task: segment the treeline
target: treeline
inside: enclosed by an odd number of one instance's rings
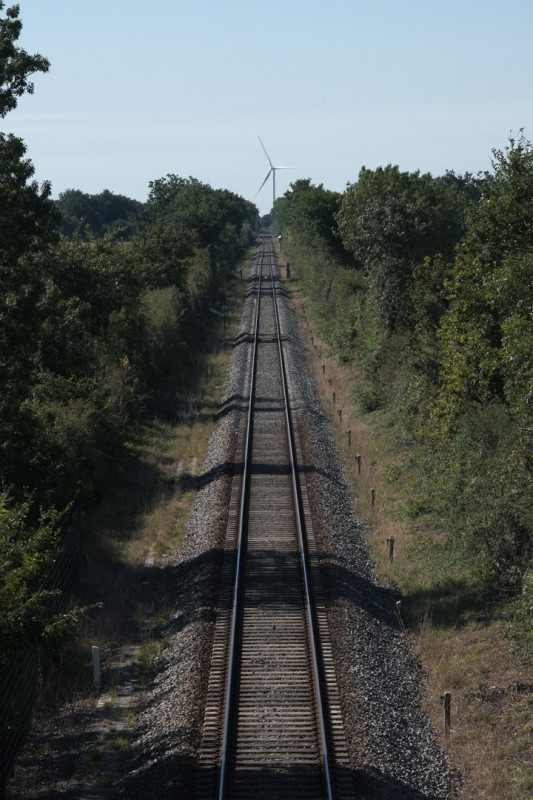
[[[145,411],[175,412],[184,374],[205,332],[209,310],[222,302],[237,262],[253,241],[257,218],[257,208],[230,191],[214,189],[198,180],[170,175],[152,182],[145,205],[107,192],[93,196],[70,190],[54,203],[48,182],[40,186],[32,179],[34,170],[20,138],[0,133],[0,505],[0,664],[10,648],[33,643],[55,627],[34,595],[53,556],[57,515],[77,497],[91,503],[120,461],[121,447]],[[33,89],[27,76],[48,69],[48,60],[22,51],[16,44],[21,28],[18,5],[11,7],[0,20],[3,65],[0,71],[0,117],[15,107],[18,96]],[[124,242],[123,228],[130,226]]]
[[[446,528],[450,546],[462,548],[492,593],[531,593],[533,536],[533,147],[520,133],[504,151],[493,151],[493,171],[479,176],[447,174],[441,177],[400,171],[397,166],[361,170],[357,181],[339,195],[305,180],[296,181],[274,207],[273,231],[282,235],[282,248],[297,267],[307,294],[313,298],[324,331],[340,360],[357,362],[364,377],[353,385],[362,409],[392,426],[413,484],[404,511],[411,519],[428,514]]]
[[[222,303],[238,260],[253,241],[256,210],[247,202],[230,192],[214,189],[198,181],[171,176],[153,182],[143,213],[143,229],[126,243],[108,236],[85,239],[58,237],[56,208],[34,188],[34,196],[46,221],[44,237],[34,230],[30,246],[20,248],[9,264],[3,260],[1,310],[1,364],[3,390],[0,399],[0,478],[4,487],[3,503],[11,512],[0,516],[0,536],[21,568],[43,535],[40,524],[30,533],[38,508],[63,509],[77,496],[85,503],[91,502],[109,480],[118,463],[125,440],[146,411],[175,415],[183,379],[205,332],[209,309]],[[26,527],[28,540],[23,554],[12,548],[13,522],[18,526],[15,532],[19,545],[21,530]],[[24,521],[21,527],[20,507],[24,507]],[[9,587],[8,573],[0,575]],[[9,529],[2,533],[2,520]]]
[[[60,194],[56,204],[61,215],[60,222],[60,232],[67,237],[77,236],[82,239],[86,239],[92,236],[101,237],[108,233],[113,233],[116,239],[128,240],[144,225],[144,204],[128,197],[105,190],[97,194],[92,195],[75,189],[68,189]]]
[[[184,179],[171,175],[153,182],[143,214],[143,229],[125,244],[111,235],[67,238],[54,236],[55,209],[49,208],[50,229],[42,249],[34,239],[33,252],[20,255],[14,264],[9,295],[3,295],[11,318],[3,333],[3,346],[9,366],[8,391],[1,398],[6,410],[1,419],[2,479],[19,499],[30,491],[38,503],[47,507],[65,504],[77,491],[89,497],[102,474],[102,465],[108,463],[143,409],[166,402],[179,391],[181,373],[199,340],[208,308],[222,299],[236,262],[252,240],[255,212],[247,202],[227,191],[216,190],[192,178]]]

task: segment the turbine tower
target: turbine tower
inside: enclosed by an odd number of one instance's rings
[[[281,169],[289,169],[292,167],[282,166],[274,166],[266,150],[262,141],[258,135],[260,143],[270,165],[270,169],[261,185],[258,190],[254,198],[255,199],[269,178],[272,173],[273,199],[273,206],[274,206],[276,197],[275,184],[276,170]]]

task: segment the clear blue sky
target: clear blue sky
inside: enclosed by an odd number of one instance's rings
[[[244,0],[19,0],[23,28],[20,45],[51,60],[50,72],[35,77],[35,94],[22,98],[17,109],[0,122],[0,129],[23,137],[39,181],[51,180],[54,197],[69,187],[96,194],[104,189],[145,200],[149,182],[170,173],[198,178],[216,188],[227,188],[252,201],[269,167],[258,140],[259,134],[274,163],[294,167],[277,175],[277,194],[282,194],[293,180],[304,177],[340,192],[357,179],[360,168],[397,163],[401,169],[442,174],[448,168],[460,173],[490,169],[491,149],[505,147],[510,134],[524,128],[525,137],[533,139],[533,0],[445,0],[274,0],[267,2]],[[272,193],[268,183],[255,201],[263,214],[270,209]]]

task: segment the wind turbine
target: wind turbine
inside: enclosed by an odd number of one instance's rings
[[[270,165],[270,169],[261,185],[258,190],[254,198],[255,199],[269,178],[272,173],[273,197],[273,205],[275,204],[276,194],[275,190],[275,186],[276,170],[281,169],[289,169],[292,167],[282,166],[274,166],[266,150],[262,141],[258,135],[260,143]]]

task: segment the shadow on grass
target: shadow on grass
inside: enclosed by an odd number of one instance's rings
[[[207,581],[206,575],[221,556],[215,552],[205,555],[206,564],[150,567],[151,557],[146,565],[128,566],[119,555],[124,544],[135,540],[138,530],[143,526],[148,515],[160,506],[164,509],[167,504],[191,491],[198,491],[215,482],[221,481],[229,485],[235,469],[233,462],[225,461],[195,476],[183,470],[179,475],[171,468],[174,461],[165,457],[152,461],[148,451],[150,436],[149,432],[138,438],[137,446],[123,468],[120,483],[108,491],[100,505],[84,519],[82,526],[82,565],[76,591],[76,601],[83,605],[103,602],[103,609],[92,613],[85,626],[84,635],[89,636],[97,632],[101,641],[120,641],[128,637],[139,638],[143,629],[143,617],[164,618],[179,600],[186,616],[189,604],[188,594],[191,589],[190,575],[196,571]],[[140,558],[144,558],[142,548],[148,551],[153,543],[148,534],[139,549]],[[180,626],[188,623],[182,620]]]
[[[403,597],[403,610],[407,624],[411,629],[416,629],[425,618],[429,619],[434,627],[441,628],[457,628],[474,621],[481,622],[488,619],[493,615],[491,605],[494,601],[482,580],[474,582],[471,577],[448,578],[443,582],[429,589],[422,589],[409,593]]]

